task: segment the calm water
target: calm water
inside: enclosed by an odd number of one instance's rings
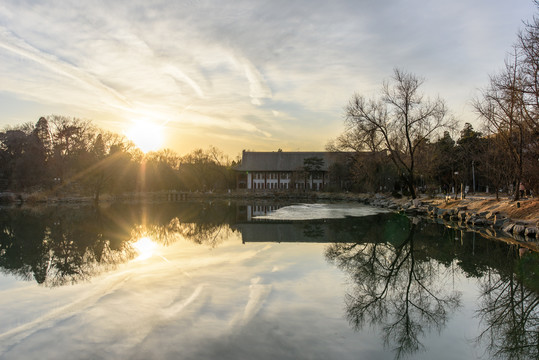
[[[245,205],[223,202],[107,206],[99,208],[0,209],[0,359],[472,359],[538,359],[539,350],[539,256],[502,243],[421,220],[357,205],[298,204],[287,206]]]

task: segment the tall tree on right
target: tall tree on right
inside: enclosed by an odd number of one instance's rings
[[[532,21],[525,24],[525,28],[519,33],[512,57],[506,60],[504,69],[499,73],[491,76],[489,85],[483,90],[480,98],[474,101],[475,110],[481,116],[490,132],[500,138],[507,155],[511,160],[512,166],[511,173],[516,190],[522,183],[538,192],[539,188],[539,180],[537,176],[539,169],[539,45],[539,19],[536,15]],[[514,192],[514,200],[518,200],[520,196],[519,191]],[[535,1],[536,5],[539,9],[539,2]]]
[[[516,189],[522,181],[523,173],[523,157],[526,140],[527,125],[523,117],[523,91],[520,73],[518,56],[515,54],[513,61],[506,61],[504,70],[499,74],[491,76],[490,83],[487,88],[483,90],[482,98],[475,101],[474,107],[484,121],[488,130],[492,134],[496,134],[502,139],[501,143],[505,150],[508,157],[510,157],[512,166],[511,172]],[[519,191],[514,191],[514,200],[519,200]]]

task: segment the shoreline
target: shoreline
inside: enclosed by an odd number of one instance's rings
[[[323,201],[336,202],[356,202],[376,207],[386,208],[412,217],[417,216],[426,217],[450,227],[454,227],[469,231],[477,231],[483,235],[530,246],[536,251],[539,251],[539,198],[525,198],[519,201],[514,201],[507,198],[496,199],[490,194],[482,194],[470,195],[463,200],[437,197],[431,198],[424,196],[414,200],[406,197],[396,198],[387,194],[347,193],[303,192],[252,192],[235,190],[228,192],[185,192],[169,191],[104,195],[100,199],[100,204],[108,204],[118,202],[170,202],[196,200],[196,201],[217,199],[238,201],[298,201],[319,202]],[[92,197],[73,194],[59,197],[38,193],[30,194],[18,193],[0,193],[0,203],[2,207],[25,206],[33,207],[74,204],[91,204],[95,202]]]
[[[517,245],[539,252],[539,200],[535,198],[526,198],[519,201],[515,201],[508,199],[501,199],[497,200],[492,196],[475,196],[460,200],[435,198],[431,199],[426,198],[413,200],[405,199],[395,199],[380,196],[379,198],[366,202],[370,205],[392,209],[411,217],[417,216],[424,217],[449,227],[478,233],[489,238],[493,238]]]

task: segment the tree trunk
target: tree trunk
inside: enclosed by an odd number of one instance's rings
[[[410,192],[412,199],[416,199],[417,197],[414,184],[414,178],[413,174],[410,174],[407,178],[407,182],[408,188]]]

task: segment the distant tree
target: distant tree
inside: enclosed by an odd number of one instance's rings
[[[317,178],[322,174],[321,170],[324,165],[324,159],[319,157],[313,156],[315,157],[309,157],[304,159],[303,166],[305,189],[307,189],[307,184],[309,179],[313,179]]]
[[[52,155],[52,151],[53,145],[52,136],[51,132],[49,128],[48,121],[45,117],[41,117],[36,124],[33,132],[38,139],[41,144],[46,160]]]
[[[23,130],[13,130],[9,129],[0,133],[0,140],[1,150],[0,154],[2,159],[0,165],[6,187],[16,186],[17,181],[14,177],[17,162],[21,157],[24,152],[25,146],[26,146],[27,136]]]
[[[330,191],[349,190],[350,184],[352,179],[349,166],[340,162],[335,162],[329,166],[328,173],[330,181]]]
[[[37,189],[41,186],[47,186],[51,183],[50,173],[48,169],[46,160],[47,158],[46,152],[41,141],[38,137],[36,133],[33,132],[26,136],[23,153],[16,159],[13,176],[18,189]]]
[[[513,177],[514,169],[514,165],[507,153],[504,145],[504,141],[500,135],[494,134],[483,140],[483,147],[478,156],[481,163],[483,172],[488,184],[489,184],[496,195],[496,199],[499,199],[499,193],[501,189],[508,189]]]
[[[432,176],[441,187],[447,192],[452,186],[455,186],[454,181],[454,173],[457,168],[457,160],[455,152],[455,142],[451,137],[448,131],[445,131],[444,134],[434,145]]]
[[[221,151],[214,147],[210,147],[208,150],[196,149],[181,158],[181,163],[179,167],[179,176],[182,188],[189,190],[203,190],[229,189],[235,187],[235,175],[230,161]]]
[[[147,160],[151,160],[156,162],[165,164],[172,169],[177,170],[181,162],[181,157],[171,150],[167,148],[168,149],[164,149],[154,152],[148,153],[146,157]]]
[[[371,142],[388,151],[392,161],[403,178],[412,197],[416,198],[415,184],[416,180],[416,156],[418,148],[427,140],[436,133],[453,125],[453,121],[447,117],[447,111],[444,101],[439,98],[433,100],[427,99],[418,91],[424,81],[412,74],[396,68],[391,82],[384,82],[379,99],[368,99],[358,94],[354,95],[346,108],[346,133],[350,134],[351,140],[358,144]]]
[[[466,123],[460,133],[460,137],[457,141],[456,155],[459,162],[459,170],[462,174],[462,178],[466,185],[472,185],[471,188],[475,185],[473,179],[474,175],[471,171],[475,171],[480,164],[480,154],[483,149],[483,143],[482,134],[474,130],[472,125],[470,123]],[[475,188],[471,190],[475,192]]]
[[[86,156],[90,151],[96,134],[96,130],[89,120],[83,120],[76,118],[71,118],[63,116],[54,115],[47,117],[47,119],[52,132],[53,146],[53,153],[51,167],[55,178],[65,185],[69,184],[75,180],[75,178],[80,177],[82,172],[87,169],[87,162],[80,162],[80,156]]]

